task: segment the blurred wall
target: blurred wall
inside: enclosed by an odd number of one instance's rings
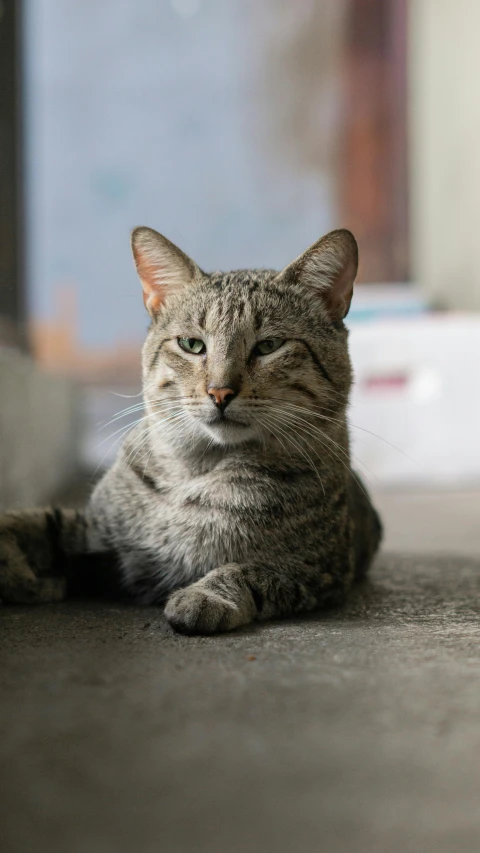
[[[0,510],[18,508],[49,501],[73,479],[78,472],[79,462],[79,435],[81,423],[82,400],[78,390],[70,379],[54,376],[42,371],[27,357],[14,351],[0,348]]]
[[[266,85],[265,78],[272,67],[277,69],[298,29],[316,26],[316,67],[324,68],[322,46],[327,37],[320,25],[331,17],[316,14],[311,0],[266,0],[261,4],[252,0],[114,0],[25,0],[27,213],[29,232],[28,294],[36,341],[65,323],[62,302],[67,291],[75,294],[75,311],[70,311],[72,351],[75,345],[108,355],[144,339],[147,318],[130,252],[129,231],[140,223],[160,229],[206,269],[285,265],[337,221],[333,207],[333,180],[325,163],[282,157],[283,145],[271,131],[282,88]],[[315,117],[320,125],[327,106],[319,96],[315,103]],[[319,138],[318,126],[310,126],[297,137]],[[277,99],[265,97],[274,87]],[[58,368],[65,366],[59,352]]]
[[[410,0],[410,58],[411,196],[411,243],[414,277],[434,303],[450,308],[480,310],[480,52],[478,42],[480,30],[480,0]]]

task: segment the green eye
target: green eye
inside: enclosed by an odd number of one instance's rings
[[[203,353],[207,349],[203,341],[199,339],[184,337],[186,338],[178,338],[178,342],[180,347],[185,351],[192,354],[198,355]]]
[[[283,339],[276,338],[274,339],[268,339],[261,341],[256,345],[255,349],[256,355],[266,355],[271,353],[277,350],[281,347],[284,342]]]

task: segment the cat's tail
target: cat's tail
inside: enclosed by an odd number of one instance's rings
[[[17,604],[57,602],[73,595],[88,595],[103,594],[106,583],[105,565],[111,566],[111,560],[104,560],[109,555],[92,553],[89,544],[89,525],[85,512],[68,509],[40,509],[28,511],[9,512],[0,517],[0,601]]]

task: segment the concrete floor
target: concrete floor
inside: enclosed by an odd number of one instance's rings
[[[0,848],[3,853],[246,853],[476,853],[480,848],[480,494],[381,495],[376,499],[387,521],[386,551],[379,558],[368,583],[357,589],[343,611],[254,627],[231,635],[191,639],[174,635],[157,610],[128,606],[74,603],[34,609],[4,607],[0,613]]]

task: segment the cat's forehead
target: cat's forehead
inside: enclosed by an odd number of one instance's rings
[[[301,291],[282,279],[278,271],[267,269],[244,269],[225,272],[212,272],[176,294],[175,298],[166,305],[160,321],[160,327],[181,334],[185,329],[201,333],[230,338],[240,334],[256,334],[261,330],[271,333],[277,329],[307,330],[314,314],[317,321],[321,319],[318,311],[314,311],[311,299],[305,299]]]
[[[236,293],[253,293],[266,287],[274,281],[278,275],[277,271],[269,269],[242,269],[226,272],[216,271],[208,275],[207,285],[213,286],[231,292],[233,297]]]
[[[272,285],[277,275],[274,270],[262,270],[250,269],[230,271],[226,273],[220,272],[212,273],[205,285],[206,292],[204,318],[206,327],[210,326],[218,330],[224,326],[226,331],[241,327],[260,327],[264,312],[274,289]]]
[[[224,328],[258,326],[269,305],[273,303],[278,306],[278,272],[271,270],[248,269],[225,272],[213,272],[183,291],[168,307],[164,316],[164,322],[183,321],[197,325],[206,330],[214,328],[217,332]]]

